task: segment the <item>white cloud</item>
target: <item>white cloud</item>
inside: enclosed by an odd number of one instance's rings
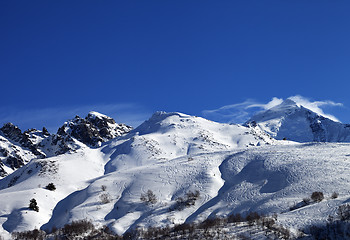
[[[266,110],[278,105],[282,103],[285,99],[274,97],[267,103],[260,103],[254,100],[249,99],[241,103],[227,105],[216,109],[210,110],[206,110],[202,111],[203,116],[209,119],[220,122],[233,123],[243,123],[248,120],[252,116],[258,112],[262,110]],[[296,102],[298,106],[302,106],[311,110],[315,112],[320,115],[324,116],[331,119],[335,121],[339,121],[336,117],[330,114],[325,113],[322,108],[327,107],[336,107],[343,106],[343,104],[334,102],[329,100],[319,101],[312,101],[308,98],[298,95],[287,98]]]
[[[302,106],[309,109],[314,112],[320,115],[324,116],[333,120],[334,121],[339,121],[335,116],[328,114],[324,113],[324,110],[320,108],[323,107],[329,106],[334,107],[340,107],[344,105],[341,103],[336,103],[332,101],[328,100],[322,101],[312,101],[305,97],[298,95],[295,96],[290,97],[288,98],[292,100],[295,102],[300,106]]]
[[[247,100],[241,103],[233,104],[224,106],[217,109],[211,110],[206,110],[202,111],[203,116],[209,119],[220,122],[235,123],[242,123],[249,119],[251,115],[250,110],[247,110],[252,106],[257,104],[254,100],[250,99]]]
[[[151,112],[139,105],[130,103],[123,104],[100,104],[94,105],[74,106],[58,107],[39,109],[28,109],[24,110],[15,108],[4,108],[0,109],[0,123],[3,124],[7,122],[11,122],[18,126],[23,130],[30,128],[35,128],[40,129],[45,126],[50,132],[56,132],[59,127],[66,121],[73,118],[77,115],[84,117],[91,111],[94,111],[102,113],[115,119],[117,123],[124,123],[136,127],[151,116],[152,112]]]
[[[247,107],[248,108],[252,108],[256,107],[261,108],[265,110],[269,109],[282,103],[283,101],[283,99],[279,98],[273,97],[273,99],[269,102],[265,104],[253,104]]]

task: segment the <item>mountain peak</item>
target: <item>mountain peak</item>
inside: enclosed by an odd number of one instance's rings
[[[291,99],[285,99],[282,103],[267,110],[254,115],[250,120],[245,123],[246,126],[259,126],[264,131],[277,139],[287,139],[299,142],[350,142],[350,130],[348,126],[334,121],[307,108]]]
[[[287,98],[289,99],[286,99],[280,104],[274,107],[299,107],[299,106],[296,102],[291,99]]]
[[[96,119],[94,118],[103,119],[112,119],[112,118],[108,116],[98,112],[94,111],[90,111],[87,116],[86,118],[91,119]]]

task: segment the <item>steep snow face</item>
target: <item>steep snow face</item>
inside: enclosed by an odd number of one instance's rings
[[[180,113],[172,113],[157,112],[153,116],[123,138],[115,140],[107,147],[103,151],[107,154],[111,155],[111,160],[106,166],[106,173],[132,166],[137,166],[176,158],[186,156],[190,159],[192,155],[218,151],[225,151],[238,148],[242,148],[272,143],[274,140],[269,136],[261,131],[260,132],[256,129],[251,129],[238,125],[232,125],[216,123],[199,117],[195,117]]]
[[[96,147],[101,145],[101,143],[122,135],[130,131],[133,128],[124,124],[117,124],[114,119],[99,113],[95,112],[90,112],[86,118],[84,119],[77,116],[74,119],[67,122],[58,130],[57,134],[63,136],[68,135],[73,137],[85,144]]]
[[[285,138],[293,141],[302,142],[350,142],[350,125],[340,123],[319,115],[304,107],[296,104],[293,100],[287,99],[283,103],[263,112],[257,114],[250,119],[245,125],[248,126],[259,126],[264,131],[273,137],[280,140]]]

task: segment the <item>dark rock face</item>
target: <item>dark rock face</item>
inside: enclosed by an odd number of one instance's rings
[[[51,134],[49,132],[44,126],[42,130],[43,135],[48,136]]]
[[[14,170],[21,167],[27,163],[28,161],[20,150],[21,148],[25,148],[39,158],[46,157],[41,153],[37,149],[30,140],[27,132],[23,133],[19,128],[11,123],[6,123],[0,130],[0,135],[6,138],[1,138],[2,143],[0,146],[0,177],[3,177],[7,175],[7,173],[4,168],[4,165]],[[13,144],[7,140],[9,140],[15,143],[19,145]],[[34,157],[33,155],[30,156]]]
[[[0,131],[2,131],[4,135],[5,136],[10,139],[14,141],[20,141],[22,139],[23,135],[21,130],[16,126],[11,123],[6,123],[1,129],[0,127]]]
[[[48,142],[50,142],[50,145],[56,147],[56,150],[54,151],[54,155],[58,155],[63,154],[69,151],[75,149],[69,145],[73,142],[73,139],[69,136],[65,136],[59,135],[53,134],[55,135],[50,135],[48,139]]]
[[[3,134],[4,136],[13,141],[20,143],[23,147],[27,148],[34,154],[40,158],[44,158],[46,154],[44,154],[38,150],[38,148],[35,143],[31,140],[31,138],[30,134],[38,130],[34,129],[29,129],[22,133],[22,131],[16,126],[11,123],[6,123],[0,130]]]
[[[327,140],[326,131],[323,126],[322,123],[325,119],[324,117],[320,116],[314,116],[316,115],[311,112],[308,112],[308,116],[307,117],[310,123],[310,127],[313,133],[314,137],[314,141],[319,142],[326,142]]]
[[[57,134],[63,136],[69,136],[69,135],[80,141],[84,143],[92,146],[96,146],[98,142],[102,141],[102,139],[99,135],[99,133],[97,129],[88,121],[78,116],[76,116],[73,120],[67,123],[58,130]]]
[[[93,113],[89,113],[85,119],[77,116],[72,120],[66,123],[58,130],[57,134],[62,136],[69,135],[80,141],[85,144],[96,147],[100,145],[101,143],[109,140],[126,133],[133,129],[132,127],[122,124],[117,124],[114,119],[108,117],[101,114]]]
[[[21,155],[19,150],[17,146],[13,145],[7,146],[7,147],[2,144],[0,146],[0,177],[3,177],[7,175],[7,174],[4,168],[5,165],[10,168],[14,170],[26,164],[27,162],[23,155]],[[5,140],[1,139],[0,139],[3,143],[4,141]]]
[[[16,169],[19,168],[24,165],[24,162],[22,158],[18,156],[14,157],[13,156],[9,156],[6,160],[7,165],[11,167],[12,169]]]

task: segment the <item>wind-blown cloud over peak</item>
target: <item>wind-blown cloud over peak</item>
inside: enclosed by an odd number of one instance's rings
[[[210,110],[206,110],[202,111],[203,116],[209,119],[220,122],[233,123],[243,123],[248,120],[252,116],[258,112],[270,109],[282,103],[285,100],[282,98],[273,97],[269,102],[265,103],[261,103],[252,99],[248,99],[243,102],[234,104],[226,105],[216,109]],[[340,107],[344,104],[328,100],[317,101],[313,101],[308,98],[299,95],[295,95],[288,98],[287,99],[293,100],[298,106],[302,106],[318,114],[328,118],[334,121],[340,122],[336,117],[330,114],[324,112],[323,108],[328,107]]]
[[[341,103],[337,103],[333,101],[328,100],[320,101],[311,101],[307,98],[303,97],[299,95],[289,97],[289,99],[290,99],[297,103],[298,106],[302,106],[318,114],[326,117],[334,121],[340,122],[339,121],[335,116],[325,113],[322,107],[340,107],[344,105]]]

